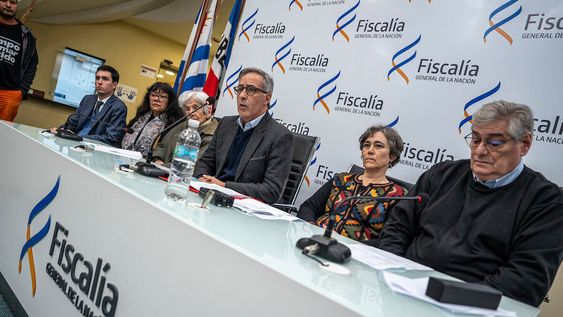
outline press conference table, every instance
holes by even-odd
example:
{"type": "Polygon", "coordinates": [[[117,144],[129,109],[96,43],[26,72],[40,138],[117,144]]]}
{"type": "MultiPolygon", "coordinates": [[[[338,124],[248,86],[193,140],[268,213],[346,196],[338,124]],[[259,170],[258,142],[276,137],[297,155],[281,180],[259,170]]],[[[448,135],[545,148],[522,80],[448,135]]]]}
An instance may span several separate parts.
{"type": "MultiPolygon", "coordinates": [[[[0,183],[0,272],[29,316],[80,316],[87,305],[96,316],[391,316],[451,316],[448,312],[429,304],[392,292],[383,281],[382,273],[353,259],[344,266],[350,270],[350,275],[339,275],[321,270],[316,262],[303,256],[295,246],[297,239],[323,232],[318,228],[302,221],[263,220],[235,209],[210,206],[206,213],[164,199],[164,181],[135,174],[119,172],[114,166],[129,160],[101,152],[90,153],[78,151],[73,147],[81,143],[41,135],[39,128],[0,121],[0,138],[2,179],[0,183]],[[23,258],[21,273],[18,273],[18,262],[25,246],[28,221],[31,238],[50,222],[47,233],[32,248],[36,285],[35,296],[32,292],[30,253],[26,248],[23,258]],[[35,206],[48,195],[39,212],[30,217],[35,206]]],[[[504,309],[517,312],[518,316],[536,316],[539,311],[535,308],[504,297],[500,305],[504,309]]],[[[439,272],[399,272],[406,277],[445,276],[439,272]]],[[[202,199],[190,192],[189,202],[199,203],[202,199]]],[[[343,237],[337,237],[343,243],[356,243],[343,237]]]]}

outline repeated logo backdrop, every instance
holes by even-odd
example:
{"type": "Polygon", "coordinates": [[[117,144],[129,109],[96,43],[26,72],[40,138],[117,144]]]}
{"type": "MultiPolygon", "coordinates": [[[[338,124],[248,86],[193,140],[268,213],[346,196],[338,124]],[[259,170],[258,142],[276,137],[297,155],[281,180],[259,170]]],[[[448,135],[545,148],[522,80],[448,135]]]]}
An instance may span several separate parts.
{"type": "Polygon", "coordinates": [[[501,99],[527,104],[533,109],[535,121],[534,141],[530,152],[524,159],[527,165],[541,172],[554,182],[563,186],[563,176],[556,159],[563,156],[563,94],[560,77],[563,72],[563,61],[559,58],[563,48],[563,5],[560,1],[486,0],[447,1],[443,0],[308,0],[266,1],[248,0],[242,16],[217,111],[218,116],[236,114],[236,97],[232,91],[241,68],[253,66],[262,68],[273,76],[275,85],[270,112],[276,120],[294,132],[321,137],[297,201],[301,202],[336,173],[348,170],[352,163],[361,165],[358,138],[365,129],[374,124],[390,125],[398,130],[406,144],[400,163],[389,171],[389,175],[413,182],[427,169],[441,161],[468,158],[469,152],[463,137],[471,131],[472,114],[484,103],[501,99]]]}

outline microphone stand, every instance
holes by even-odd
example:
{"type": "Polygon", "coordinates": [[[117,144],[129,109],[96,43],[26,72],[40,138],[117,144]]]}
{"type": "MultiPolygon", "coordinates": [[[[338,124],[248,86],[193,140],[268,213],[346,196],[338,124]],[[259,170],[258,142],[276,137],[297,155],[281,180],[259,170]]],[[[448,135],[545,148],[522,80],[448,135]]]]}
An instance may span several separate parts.
{"type": "Polygon", "coordinates": [[[56,134],[55,132],[55,136],[65,139],[76,141],[82,141],[83,137],[77,134],[73,131],[68,129],[68,126],[70,118],[74,116],[79,116],[79,114],[75,112],[67,117],[67,119],[64,124],[63,127],[58,128],[56,134]]]}
{"type": "Polygon", "coordinates": [[[212,105],[215,101],[215,97],[208,97],[204,104],[191,111],[176,121],[171,124],[160,132],[154,139],[147,153],[146,162],[138,162],[135,164],[136,166],[135,170],[141,174],[146,176],[153,177],[157,177],[166,176],[169,174],[167,172],[157,167],[153,164],[151,162],[153,158],[153,151],[154,147],[161,137],[177,126],[183,122],[192,114],[198,111],[204,107],[208,105],[212,105]]]}
{"type": "MultiPolygon", "coordinates": [[[[344,263],[350,260],[351,256],[351,251],[348,247],[331,237],[335,223],[336,209],[344,203],[353,199],[360,200],[372,200],[378,202],[397,200],[413,200],[420,204],[428,200],[428,194],[422,193],[413,197],[394,197],[382,196],[378,197],[366,196],[351,196],[346,198],[339,202],[336,207],[333,202],[333,205],[324,235],[316,234],[309,238],[302,238],[298,240],[296,246],[300,249],[302,249],[304,254],[310,257],[310,254],[315,254],[327,260],[338,263],[344,263]]],[[[329,265],[321,262],[321,265],[327,266],[329,265]]]]}
{"type": "MultiPolygon", "coordinates": [[[[68,125],[71,117],[76,116],[80,116],[82,115],[75,112],[67,117],[67,119],[62,127],[58,128],[55,136],[65,139],[76,141],[83,141],[83,137],[77,134],[73,130],[68,129],[68,125]]],[[[93,120],[93,123],[100,122],[107,125],[112,126],[117,126],[103,120],[95,119],[90,116],[85,116],[93,120]]],[[[133,133],[134,129],[127,127],[124,128],[118,127],[123,130],[127,133],[133,133]]],[[[48,129],[44,131],[49,131],[48,129]]]]}

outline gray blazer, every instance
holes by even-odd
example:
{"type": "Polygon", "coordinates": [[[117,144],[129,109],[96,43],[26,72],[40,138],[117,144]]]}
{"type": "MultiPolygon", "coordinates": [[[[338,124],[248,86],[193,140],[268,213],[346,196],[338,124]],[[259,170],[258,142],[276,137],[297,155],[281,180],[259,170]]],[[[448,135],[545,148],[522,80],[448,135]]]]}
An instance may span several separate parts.
{"type": "MultiPolygon", "coordinates": [[[[241,193],[261,200],[266,203],[273,203],[279,200],[282,194],[289,175],[293,153],[293,136],[291,132],[272,118],[267,112],[253,132],[242,156],[236,171],[235,181],[226,182],[225,187],[229,188],[241,193]]],[[[227,116],[221,120],[211,142],[202,157],[197,161],[194,172],[194,176],[199,177],[204,174],[217,177],[226,165],[228,154],[238,128],[237,120],[238,116],[227,116]]]]}

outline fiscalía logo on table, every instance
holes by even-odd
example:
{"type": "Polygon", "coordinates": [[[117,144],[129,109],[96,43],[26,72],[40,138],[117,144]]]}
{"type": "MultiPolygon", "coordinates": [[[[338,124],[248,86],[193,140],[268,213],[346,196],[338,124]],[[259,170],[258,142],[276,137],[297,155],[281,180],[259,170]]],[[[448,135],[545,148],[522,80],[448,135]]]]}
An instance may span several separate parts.
{"type": "Polygon", "coordinates": [[[59,176],[55,184],[48,194],[37,203],[31,211],[28,218],[26,233],[26,240],[22,248],[19,259],[18,271],[21,275],[23,257],[24,258],[27,254],[31,279],[32,293],[33,298],[35,296],[37,283],[36,282],[35,260],[33,254],[33,247],[39,243],[48,233],[51,223],[51,215],[48,216],[47,222],[43,225],[41,230],[40,230],[32,236],[31,231],[32,222],[41,212],[47,208],[50,203],[54,200],[58,192],[61,177],[59,176]]]}
{"type": "Polygon", "coordinates": [[[508,23],[521,14],[522,10],[522,6],[516,7],[518,0],[510,0],[505,2],[491,12],[488,19],[489,27],[485,31],[483,37],[484,43],[487,43],[487,38],[491,32],[495,32],[503,38],[512,46],[513,40],[512,36],[508,32],[503,29],[503,26],[508,23]],[[503,19],[502,16],[506,16],[503,19]]]}
{"type": "MultiPolygon", "coordinates": [[[[48,261],[45,267],[45,271],[64,295],[79,312],[83,316],[100,316],[111,317],[115,316],[119,297],[118,289],[116,285],[108,281],[105,274],[110,270],[111,266],[101,258],[97,259],[95,268],[75,246],[68,242],[69,230],[63,226],[60,222],[56,222],[49,250],[49,256],[53,257],[57,248],[59,249],[56,258],[58,267],[48,261]],[[95,312],[96,308],[101,310],[101,314],[95,312]],[[58,269],[62,270],[63,274],[59,273],[58,269]],[[87,305],[89,300],[91,304],[87,305]]],[[[38,202],[29,214],[26,235],[26,240],[20,254],[18,270],[21,274],[23,257],[28,256],[32,286],[32,297],[36,294],[36,264],[33,254],[33,247],[45,238],[49,231],[51,224],[51,215],[49,215],[47,222],[43,225],[41,230],[32,236],[31,227],[34,219],[53,202],[59,191],[61,180],[59,175],[55,184],[48,194],[38,202]]]]}
{"type": "Polygon", "coordinates": [[[241,25],[241,29],[238,35],[238,39],[239,41],[243,38],[250,43],[252,38],[253,40],[276,39],[283,39],[286,28],[285,24],[281,22],[269,22],[265,23],[257,20],[259,10],[258,8],[253,12],[245,19],[243,21],[241,25]]]}

